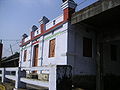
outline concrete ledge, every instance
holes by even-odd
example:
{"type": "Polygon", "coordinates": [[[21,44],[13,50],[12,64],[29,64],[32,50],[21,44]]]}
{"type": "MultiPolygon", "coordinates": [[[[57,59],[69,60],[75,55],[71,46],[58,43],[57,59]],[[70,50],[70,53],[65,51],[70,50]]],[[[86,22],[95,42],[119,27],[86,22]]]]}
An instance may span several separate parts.
{"type": "Polygon", "coordinates": [[[0,71],[4,70],[4,68],[0,68],[0,71]]]}
{"type": "Polygon", "coordinates": [[[50,67],[53,67],[51,66],[38,66],[40,67],[36,67],[26,68],[21,68],[21,70],[32,71],[39,70],[37,71],[44,70],[49,70],[50,67]]]}
{"type": "Polygon", "coordinates": [[[5,75],[5,77],[12,80],[16,80],[16,76],[10,75],[5,75]]]}
{"type": "Polygon", "coordinates": [[[38,74],[38,79],[42,81],[49,81],[49,74],[38,74]]]}
{"type": "Polygon", "coordinates": [[[120,5],[120,0],[100,0],[92,4],[81,10],[77,12],[72,15],[71,23],[74,24],[84,20],[91,17],[103,12],[110,9],[120,5]]]}
{"type": "Polygon", "coordinates": [[[45,81],[34,80],[34,79],[21,78],[20,81],[25,82],[23,83],[31,84],[43,87],[49,87],[49,82],[45,81]]]}
{"type": "Polygon", "coordinates": [[[0,78],[1,77],[4,75],[0,74],[0,78]]]}
{"type": "Polygon", "coordinates": [[[17,71],[18,69],[18,67],[14,68],[5,68],[6,71],[17,71]]]}

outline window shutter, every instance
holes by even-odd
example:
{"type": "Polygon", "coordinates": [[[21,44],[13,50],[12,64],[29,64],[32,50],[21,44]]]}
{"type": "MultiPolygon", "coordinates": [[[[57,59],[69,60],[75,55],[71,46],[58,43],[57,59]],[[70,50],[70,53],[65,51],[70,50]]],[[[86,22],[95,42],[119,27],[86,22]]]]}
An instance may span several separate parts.
{"type": "Polygon", "coordinates": [[[50,40],[49,45],[49,57],[55,57],[55,39],[51,39],[53,40],[50,40]]]}
{"type": "Polygon", "coordinates": [[[27,50],[25,50],[24,53],[24,63],[26,61],[27,55],[27,50]]]}

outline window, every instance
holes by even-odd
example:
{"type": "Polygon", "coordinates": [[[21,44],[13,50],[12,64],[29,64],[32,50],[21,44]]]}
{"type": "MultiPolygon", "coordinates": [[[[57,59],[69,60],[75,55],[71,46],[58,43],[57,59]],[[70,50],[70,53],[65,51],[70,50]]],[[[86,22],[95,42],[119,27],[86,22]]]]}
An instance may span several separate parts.
{"type": "Polygon", "coordinates": [[[86,38],[84,36],[83,41],[83,56],[88,57],[92,57],[92,39],[86,38]]]}
{"type": "Polygon", "coordinates": [[[49,45],[49,59],[51,57],[55,57],[55,39],[51,39],[53,40],[50,40],[49,45]]]}
{"type": "Polygon", "coordinates": [[[39,30],[37,30],[37,34],[39,34],[39,30]]]}
{"type": "Polygon", "coordinates": [[[38,51],[39,45],[38,44],[34,46],[33,55],[33,66],[38,66],[38,51]]]}
{"type": "Polygon", "coordinates": [[[25,50],[24,53],[24,63],[26,61],[27,55],[27,50],[25,50]]]}
{"type": "Polygon", "coordinates": [[[116,61],[117,59],[117,46],[115,45],[111,45],[111,59],[112,61],[116,61]]]}
{"type": "Polygon", "coordinates": [[[54,20],[53,23],[54,26],[56,21],[56,20],[54,20]]]}

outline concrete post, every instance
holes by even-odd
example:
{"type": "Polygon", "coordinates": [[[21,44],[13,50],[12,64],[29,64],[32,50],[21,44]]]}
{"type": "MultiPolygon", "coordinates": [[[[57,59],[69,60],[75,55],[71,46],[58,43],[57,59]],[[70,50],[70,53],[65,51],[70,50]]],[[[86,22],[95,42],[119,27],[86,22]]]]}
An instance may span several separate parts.
{"type": "Polygon", "coordinates": [[[6,78],[5,75],[9,75],[11,73],[5,70],[7,69],[5,67],[2,72],[2,82],[4,83],[5,82],[9,82],[9,79],[6,78]]]}
{"type": "Polygon", "coordinates": [[[54,66],[50,68],[49,81],[49,90],[72,90],[72,83],[71,79],[72,75],[72,67],[69,65],[56,65],[58,66],[54,66]]]}
{"type": "Polygon", "coordinates": [[[103,83],[103,43],[98,43],[97,46],[97,56],[96,60],[97,64],[97,70],[96,83],[96,90],[104,90],[103,83]]]}
{"type": "Polygon", "coordinates": [[[15,86],[16,90],[18,88],[26,88],[26,84],[20,81],[21,76],[22,77],[25,77],[26,76],[26,72],[25,71],[21,71],[21,70],[20,66],[16,72],[16,79],[15,86]]]}
{"type": "Polygon", "coordinates": [[[2,80],[2,84],[4,81],[4,68],[2,68],[2,78],[1,76],[2,80]]]}
{"type": "Polygon", "coordinates": [[[54,66],[50,68],[49,73],[49,90],[56,90],[56,66],[54,66]]]}

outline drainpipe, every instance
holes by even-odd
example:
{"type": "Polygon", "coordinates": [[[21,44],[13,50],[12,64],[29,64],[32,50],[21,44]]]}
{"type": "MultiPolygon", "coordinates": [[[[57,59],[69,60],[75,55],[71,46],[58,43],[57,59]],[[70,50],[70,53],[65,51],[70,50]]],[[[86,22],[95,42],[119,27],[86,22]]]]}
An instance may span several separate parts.
{"type": "Polygon", "coordinates": [[[42,45],[41,56],[41,67],[43,64],[43,58],[44,46],[44,37],[43,35],[42,45]]]}
{"type": "Polygon", "coordinates": [[[19,63],[19,67],[21,67],[22,61],[22,52],[23,52],[21,47],[20,53],[19,60],[20,58],[19,63]]]}
{"type": "Polygon", "coordinates": [[[30,66],[28,67],[32,67],[32,53],[33,55],[32,51],[33,53],[32,48],[32,44],[31,42],[31,47],[30,58],[30,66]]]}

